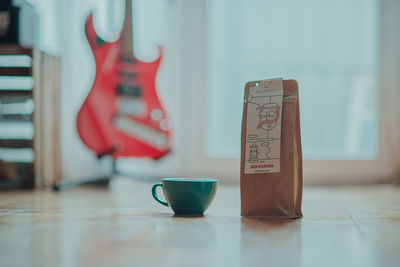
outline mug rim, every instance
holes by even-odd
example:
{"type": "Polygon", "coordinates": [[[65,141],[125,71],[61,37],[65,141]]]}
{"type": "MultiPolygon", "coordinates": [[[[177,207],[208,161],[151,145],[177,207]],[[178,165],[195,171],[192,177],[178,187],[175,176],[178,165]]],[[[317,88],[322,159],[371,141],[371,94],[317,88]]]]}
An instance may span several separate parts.
{"type": "Polygon", "coordinates": [[[166,177],[162,179],[162,181],[175,182],[199,182],[197,183],[204,182],[218,182],[218,179],[212,178],[196,178],[178,177],[166,177]]]}

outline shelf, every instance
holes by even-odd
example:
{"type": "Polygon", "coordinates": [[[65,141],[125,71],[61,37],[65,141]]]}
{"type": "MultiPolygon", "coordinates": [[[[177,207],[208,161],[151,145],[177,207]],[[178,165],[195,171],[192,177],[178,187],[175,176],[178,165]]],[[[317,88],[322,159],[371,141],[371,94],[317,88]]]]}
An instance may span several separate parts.
{"type": "Polygon", "coordinates": [[[17,45],[0,45],[0,189],[3,189],[52,185],[55,180],[59,179],[60,174],[59,161],[59,114],[58,110],[59,84],[59,59],[35,49],[24,48],[17,45]]]}

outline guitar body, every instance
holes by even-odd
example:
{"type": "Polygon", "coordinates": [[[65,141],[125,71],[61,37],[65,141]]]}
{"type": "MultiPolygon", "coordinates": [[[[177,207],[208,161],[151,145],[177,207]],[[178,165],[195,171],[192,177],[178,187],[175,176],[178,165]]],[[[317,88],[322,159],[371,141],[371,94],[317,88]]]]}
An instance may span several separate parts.
{"type": "Polygon", "coordinates": [[[170,151],[170,122],[156,92],[155,80],[162,56],[162,51],[159,47],[160,55],[156,61],[148,63],[136,59],[133,54],[128,55],[122,51],[121,38],[114,42],[109,43],[104,41],[96,34],[93,24],[92,14],[90,14],[86,22],[86,35],[94,56],[96,64],[96,75],[92,87],[77,116],[77,129],[82,140],[98,157],[109,153],[113,158],[130,156],[137,157],[149,157],[153,159],[159,159],[170,151]]]}

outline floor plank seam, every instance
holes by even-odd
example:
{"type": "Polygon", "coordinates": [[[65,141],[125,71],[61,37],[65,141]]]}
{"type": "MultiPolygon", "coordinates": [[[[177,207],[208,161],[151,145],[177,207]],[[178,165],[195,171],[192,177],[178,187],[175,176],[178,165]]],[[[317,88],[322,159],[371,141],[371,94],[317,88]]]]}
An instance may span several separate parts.
{"type": "Polygon", "coordinates": [[[363,231],[362,231],[360,226],[350,213],[347,209],[346,211],[347,215],[349,219],[350,219],[357,230],[363,239],[365,238],[365,235],[363,231]]]}

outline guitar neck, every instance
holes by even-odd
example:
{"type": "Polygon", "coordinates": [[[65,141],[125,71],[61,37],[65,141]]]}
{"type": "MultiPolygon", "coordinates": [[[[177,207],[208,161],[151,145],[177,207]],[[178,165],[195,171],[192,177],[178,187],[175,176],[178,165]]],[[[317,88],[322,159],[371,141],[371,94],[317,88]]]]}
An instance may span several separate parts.
{"type": "Polygon", "coordinates": [[[131,55],[133,54],[133,26],[132,28],[133,21],[132,8],[132,4],[133,0],[125,0],[125,15],[121,36],[122,53],[124,54],[131,55]]]}

